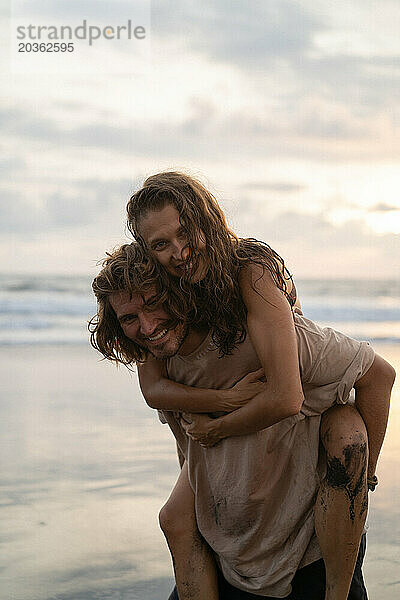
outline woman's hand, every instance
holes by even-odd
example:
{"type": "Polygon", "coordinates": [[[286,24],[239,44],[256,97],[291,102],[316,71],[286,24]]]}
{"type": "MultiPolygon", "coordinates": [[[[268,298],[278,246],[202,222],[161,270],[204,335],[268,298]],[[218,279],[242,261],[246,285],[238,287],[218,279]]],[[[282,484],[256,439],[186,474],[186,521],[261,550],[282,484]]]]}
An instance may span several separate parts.
{"type": "Polygon", "coordinates": [[[218,419],[213,419],[203,414],[182,413],[181,420],[181,424],[187,435],[193,440],[199,443],[203,447],[211,447],[218,443],[223,437],[218,432],[217,423],[218,419]]]}
{"type": "Polygon", "coordinates": [[[217,409],[227,412],[233,411],[245,405],[250,400],[260,393],[265,389],[265,383],[264,370],[261,368],[248,374],[241,379],[231,388],[227,390],[223,390],[224,398],[222,405],[217,409]]]}

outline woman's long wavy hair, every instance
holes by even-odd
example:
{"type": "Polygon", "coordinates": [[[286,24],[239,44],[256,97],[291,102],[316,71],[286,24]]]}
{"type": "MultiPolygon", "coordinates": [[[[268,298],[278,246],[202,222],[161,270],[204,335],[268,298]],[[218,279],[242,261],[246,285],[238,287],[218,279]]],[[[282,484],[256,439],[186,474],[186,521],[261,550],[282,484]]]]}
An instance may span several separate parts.
{"type": "Polygon", "coordinates": [[[149,310],[153,310],[160,305],[164,307],[168,315],[165,325],[172,328],[188,313],[189,309],[185,295],[175,286],[171,286],[170,277],[151,258],[137,242],[121,246],[108,254],[102,263],[102,269],[91,285],[97,300],[97,314],[89,321],[90,341],[92,346],[102,354],[104,358],[129,367],[135,363],[146,361],[149,352],[132,340],[126,337],[110,303],[110,296],[119,292],[127,292],[133,294],[145,294],[151,291],[151,297],[147,304],[149,310]]]}
{"type": "Polygon", "coordinates": [[[267,244],[252,238],[240,239],[229,229],[224,214],[213,195],[198,181],[192,177],[178,172],[163,172],[146,178],[142,188],[133,194],[127,205],[127,225],[134,238],[148,251],[140,230],[141,220],[149,211],[160,210],[170,203],[178,212],[181,225],[186,235],[189,255],[188,261],[192,266],[192,272],[196,271],[199,259],[197,244],[200,235],[205,239],[209,268],[205,278],[198,283],[191,283],[181,277],[179,284],[187,296],[190,308],[191,324],[205,323],[212,330],[213,340],[222,354],[229,354],[237,344],[245,338],[247,311],[240,292],[239,275],[241,268],[251,263],[256,264],[269,271],[274,282],[290,300],[286,281],[292,278],[285,266],[283,259],[267,244]]]}

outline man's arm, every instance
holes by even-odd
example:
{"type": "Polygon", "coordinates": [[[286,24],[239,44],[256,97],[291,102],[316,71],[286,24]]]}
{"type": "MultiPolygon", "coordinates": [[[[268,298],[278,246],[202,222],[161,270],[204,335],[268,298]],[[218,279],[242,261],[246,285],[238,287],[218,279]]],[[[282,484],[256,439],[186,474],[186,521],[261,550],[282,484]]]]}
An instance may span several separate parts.
{"type": "Polygon", "coordinates": [[[355,404],[363,419],[367,428],[369,448],[368,477],[370,478],[374,476],[380,451],[383,443],[387,425],[390,403],[390,395],[395,379],[396,373],[392,366],[379,355],[375,355],[374,362],[370,368],[354,385],[356,393],[355,404]]]}

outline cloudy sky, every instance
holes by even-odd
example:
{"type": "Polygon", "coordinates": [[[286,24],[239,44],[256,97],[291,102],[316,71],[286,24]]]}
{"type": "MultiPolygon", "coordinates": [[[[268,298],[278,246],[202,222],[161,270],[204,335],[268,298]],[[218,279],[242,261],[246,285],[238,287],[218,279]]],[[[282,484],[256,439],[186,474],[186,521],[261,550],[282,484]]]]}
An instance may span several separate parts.
{"type": "Polygon", "coordinates": [[[241,235],[265,239],[282,254],[297,277],[398,277],[400,273],[400,171],[399,102],[400,8],[398,0],[263,0],[257,1],[199,0],[112,0],[12,1],[13,14],[3,0],[2,25],[11,36],[3,36],[0,105],[1,140],[0,179],[0,271],[31,273],[93,273],[105,251],[126,240],[123,211],[130,194],[147,175],[164,169],[182,169],[199,177],[217,195],[233,228],[241,235]],[[93,24],[117,25],[131,18],[135,25],[146,24],[146,41],[101,40],[90,48],[79,42],[73,56],[64,55],[57,69],[46,70],[44,56],[30,54],[28,66],[15,65],[15,22],[10,16],[18,17],[20,22],[79,24],[84,19],[93,24]]]}

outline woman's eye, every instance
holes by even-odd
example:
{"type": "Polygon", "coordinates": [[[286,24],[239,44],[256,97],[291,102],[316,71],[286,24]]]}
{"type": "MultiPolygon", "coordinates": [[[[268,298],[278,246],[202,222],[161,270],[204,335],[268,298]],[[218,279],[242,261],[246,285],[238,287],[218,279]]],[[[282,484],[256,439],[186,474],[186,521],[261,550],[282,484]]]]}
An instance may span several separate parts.
{"type": "Polygon", "coordinates": [[[164,241],[159,241],[153,246],[153,250],[158,251],[164,249],[166,245],[166,242],[164,241]]]}
{"type": "Polygon", "coordinates": [[[153,296],[155,297],[150,298],[146,301],[145,305],[147,308],[151,308],[157,305],[158,301],[158,297],[157,296],[153,296]]]}

